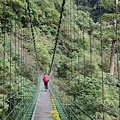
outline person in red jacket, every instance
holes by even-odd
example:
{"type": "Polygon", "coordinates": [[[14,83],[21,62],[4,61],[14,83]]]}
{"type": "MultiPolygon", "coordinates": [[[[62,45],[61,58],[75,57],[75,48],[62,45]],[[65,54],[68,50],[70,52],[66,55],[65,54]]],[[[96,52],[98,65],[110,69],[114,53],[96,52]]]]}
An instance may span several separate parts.
{"type": "Polygon", "coordinates": [[[44,85],[45,87],[45,92],[48,88],[49,77],[46,73],[43,78],[44,85]]]}

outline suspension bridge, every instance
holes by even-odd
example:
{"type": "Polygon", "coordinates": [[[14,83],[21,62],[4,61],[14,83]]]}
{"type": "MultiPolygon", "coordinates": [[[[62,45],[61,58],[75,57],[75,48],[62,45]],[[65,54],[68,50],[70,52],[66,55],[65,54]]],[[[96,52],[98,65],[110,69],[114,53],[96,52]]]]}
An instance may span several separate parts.
{"type": "MultiPolygon", "coordinates": [[[[4,10],[0,25],[1,29],[1,35],[0,44],[1,48],[0,53],[1,53],[0,82],[0,120],[120,120],[120,92],[119,59],[119,55],[117,52],[116,66],[117,70],[115,79],[111,74],[112,77],[106,76],[103,68],[104,64],[103,59],[104,58],[103,51],[103,37],[102,10],[102,1],[100,1],[99,12],[100,19],[99,26],[99,41],[100,43],[99,50],[101,57],[97,61],[101,68],[101,73],[99,73],[99,79],[93,78],[93,73],[95,69],[93,65],[93,55],[94,51],[93,44],[94,40],[90,33],[88,38],[86,38],[86,24],[88,24],[89,32],[93,31],[89,13],[85,13],[90,20],[86,23],[83,16],[82,24],[75,28],[74,26],[79,19],[79,14],[85,15],[83,13],[79,13],[79,6],[80,0],[72,1],[74,0],[62,0],[61,6],[58,25],[57,27],[54,45],[52,49],[52,53],[51,62],[49,66],[48,74],[50,78],[49,84],[49,88],[46,92],[44,89],[43,80],[43,71],[41,71],[40,61],[39,59],[36,39],[37,31],[33,24],[33,18],[32,16],[33,12],[31,8],[30,0],[23,1],[26,2],[25,12],[27,19],[23,17],[22,22],[24,27],[19,27],[18,25],[19,17],[13,18],[12,14],[11,14],[15,4],[14,3],[18,4],[18,3],[22,4],[22,2],[15,0],[14,1],[10,0],[8,2],[5,0],[1,3],[4,10]],[[55,55],[59,52],[58,47],[61,47],[62,51],[68,54],[67,57],[66,62],[63,66],[64,73],[69,76],[63,80],[61,78],[61,72],[58,76],[56,68],[58,62],[56,59],[55,55]],[[62,42],[65,38],[63,37],[69,38],[70,42],[69,44],[67,41],[65,43],[68,48],[67,53],[64,49],[62,42]],[[85,39],[87,39],[90,46],[86,46],[85,39]],[[86,52],[87,47],[89,47],[89,52],[87,57],[86,52]],[[64,10],[69,7],[68,11],[64,10]],[[11,9],[8,9],[8,5],[9,5],[11,9]],[[66,71],[69,69],[70,72],[66,71]],[[89,66],[89,69],[86,68],[89,66]],[[14,20],[14,22],[10,21],[14,20]]],[[[118,44],[118,35],[117,22],[115,27],[115,38],[118,44]]],[[[117,8],[114,15],[117,20],[117,8]]],[[[90,7],[90,0],[88,3],[90,7]]],[[[119,51],[118,46],[117,47],[117,51],[119,51]]],[[[116,9],[117,7],[117,1],[116,3],[116,9]]]]}

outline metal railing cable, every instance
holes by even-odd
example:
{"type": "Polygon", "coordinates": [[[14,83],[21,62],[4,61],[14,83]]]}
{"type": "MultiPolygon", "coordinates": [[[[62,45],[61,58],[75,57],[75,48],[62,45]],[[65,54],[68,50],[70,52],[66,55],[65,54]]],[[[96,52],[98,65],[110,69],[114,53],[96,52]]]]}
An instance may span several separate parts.
{"type": "MultiPolygon", "coordinates": [[[[117,113],[118,116],[120,113],[120,111],[119,113],[117,109],[116,111],[114,106],[114,108],[110,107],[107,105],[106,105],[99,101],[97,102],[98,101],[94,101],[94,107],[95,105],[99,105],[99,107],[102,107],[103,106],[109,110],[106,111],[112,114],[112,112],[115,112],[117,113]],[[111,112],[109,112],[110,110],[111,112]]],[[[81,98],[78,97],[81,96],[79,97],[83,96],[82,97],[90,100],[91,102],[93,99],[92,95],[91,97],[84,94],[82,93],[84,92],[75,92],[76,96],[80,102],[81,98]]],[[[76,101],[75,101],[71,103],[72,105],[76,104],[76,101]]],[[[83,110],[88,114],[89,114],[84,108],[83,110]]],[[[92,118],[92,117],[91,116],[91,118],[92,118]]]]}
{"type": "Polygon", "coordinates": [[[74,105],[76,106],[86,115],[92,120],[94,120],[84,109],[77,104],[74,105]]]}

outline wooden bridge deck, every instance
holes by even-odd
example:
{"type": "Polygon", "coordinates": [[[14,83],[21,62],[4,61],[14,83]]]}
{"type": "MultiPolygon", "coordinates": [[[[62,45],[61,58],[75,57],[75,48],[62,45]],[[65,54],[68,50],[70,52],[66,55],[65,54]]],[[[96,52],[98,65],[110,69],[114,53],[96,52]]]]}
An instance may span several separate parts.
{"type": "Polygon", "coordinates": [[[50,93],[48,89],[45,93],[44,84],[42,84],[42,88],[39,95],[38,100],[36,104],[36,110],[35,108],[34,118],[31,120],[54,120],[54,118],[52,118],[52,114],[49,112],[53,111],[53,108],[51,104],[52,104],[50,97],[50,93]]]}

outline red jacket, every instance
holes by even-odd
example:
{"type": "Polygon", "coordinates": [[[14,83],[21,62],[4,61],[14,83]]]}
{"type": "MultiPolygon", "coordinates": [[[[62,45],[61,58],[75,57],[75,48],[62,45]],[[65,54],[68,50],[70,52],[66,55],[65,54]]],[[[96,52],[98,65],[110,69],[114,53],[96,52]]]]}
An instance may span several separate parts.
{"type": "Polygon", "coordinates": [[[44,82],[48,82],[49,80],[49,76],[48,75],[44,75],[44,79],[43,77],[44,82]]]}

